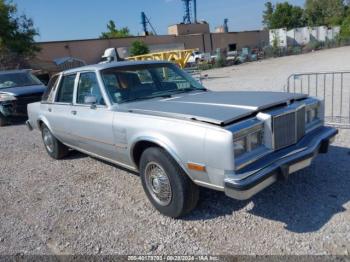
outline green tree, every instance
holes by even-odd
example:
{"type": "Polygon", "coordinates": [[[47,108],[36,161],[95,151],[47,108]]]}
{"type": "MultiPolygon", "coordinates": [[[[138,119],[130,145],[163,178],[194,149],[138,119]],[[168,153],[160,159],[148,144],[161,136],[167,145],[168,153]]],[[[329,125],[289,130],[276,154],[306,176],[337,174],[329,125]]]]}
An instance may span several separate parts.
{"type": "Polygon", "coordinates": [[[263,13],[263,24],[267,29],[271,28],[271,22],[274,10],[274,7],[272,3],[270,2],[266,2],[265,4],[265,8],[266,8],[264,12],[263,13]]]}
{"type": "Polygon", "coordinates": [[[347,16],[344,19],[341,25],[340,36],[340,40],[345,42],[349,42],[350,40],[350,11],[349,11],[347,16]]]}
{"type": "Polygon", "coordinates": [[[304,18],[304,12],[303,8],[289,4],[288,2],[278,3],[274,6],[270,1],[265,4],[266,9],[263,15],[263,22],[265,26],[269,29],[285,28],[289,29],[306,26],[306,22],[304,18]]]}
{"type": "Polygon", "coordinates": [[[131,46],[130,51],[131,56],[135,56],[147,54],[150,52],[149,47],[142,41],[134,41],[131,46]]]}
{"type": "Polygon", "coordinates": [[[23,61],[28,58],[33,56],[36,52],[40,50],[36,44],[35,45],[34,37],[38,35],[38,31],[34,27],[33,20],[29,18],[24,15],[17,15],[17,6],[11,1],[4,0],[0,0],[0,64],[2,68],[10,67],[9,65],[13,63],[16,64],[19,60],[23,61]]]}
{"type": "Polygon", "coordinates": [[[341,24],[345,14],[346,7],[346,3],[342,0],[306,0],[305,5],[305,15],[307,22],[309,26],[332,26],[341,24]]]}
{"type": "Polygon", "coordinates": [[[117,29],[115,22],[112,20],[110,20],[107,25],[108,32],[102,32],[100,38],[103,39],[118,38],[122,37],[126,37],[131,36],[130,33],[130,31],[128,27],[124,27],[120,29],[117,29]]]}

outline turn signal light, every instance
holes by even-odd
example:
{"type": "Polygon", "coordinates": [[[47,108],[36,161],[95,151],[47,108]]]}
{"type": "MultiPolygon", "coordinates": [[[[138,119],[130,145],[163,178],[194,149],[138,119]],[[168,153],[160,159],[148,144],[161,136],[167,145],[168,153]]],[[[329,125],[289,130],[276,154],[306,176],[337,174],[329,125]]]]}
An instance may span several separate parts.
{"type": "Polygon", "coordinates": [[[188,167],[191,171],[192,170],[200,172],[205,172],[206,170],[205,166],[193,163],[188,163],[188,167]]]}

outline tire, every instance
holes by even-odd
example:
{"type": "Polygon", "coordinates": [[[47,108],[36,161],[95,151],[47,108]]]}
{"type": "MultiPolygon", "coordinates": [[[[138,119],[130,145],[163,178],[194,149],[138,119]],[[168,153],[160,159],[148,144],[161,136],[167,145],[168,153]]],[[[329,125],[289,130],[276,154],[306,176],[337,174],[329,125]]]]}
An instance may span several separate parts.
{"type": "Polygon", "coordinates": [[[41,130],[42,132],[42,136],[45,148],[48,154],[54,159],[58,160],[64,158],[69,152],[69,148],[56,139],[49,129],[46,125],[43,125],[41,130]]]}
{"type": "Polygon", "coordinates": [[[0,113],[0,127],[6,126],[8,123],[7,119],[6,118],[3,114],[0,113]]]}
{"type": "Polygon", "coordinates": [[[140,165],[140,176],[144,190],[149,200],[156,209],[163,215],[174,218],[178,218],[187,214],[195,208],[197,204],[199,196],[199,189],[190,179],[172,157],[163,149],[155,147],[152,147],[145,150],[141,156],[140,165]]]}

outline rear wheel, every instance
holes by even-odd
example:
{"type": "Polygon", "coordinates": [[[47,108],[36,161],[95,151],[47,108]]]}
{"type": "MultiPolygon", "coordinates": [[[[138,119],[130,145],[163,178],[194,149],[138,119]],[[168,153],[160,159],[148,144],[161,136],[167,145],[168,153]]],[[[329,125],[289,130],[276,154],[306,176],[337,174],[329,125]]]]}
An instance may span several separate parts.
{"type": "Polygon", "coordinates": [[[64,158],[68,153],[69,152],[69,148],[56,139],[49,129],[46,125],[43,125],[42,130],[42,136],[46,151],[51,157],[57,160],[60,159],[64,158]]]}
{"type": "Polygon", "coordinates": [[[164,150],[160,148],[153,147],[145,150],[141,156],[140,173],[142,184],[145,192],[148,198],[155,208],[162,214],[173,218],[177,218],[185,215],[194,209],[198,201],[199,193],[198,187],[192,182],[182,169],[170,155],[164,150]]]}
{"type": "Polygon", "coordinates": [[[8,122],[7,121],[6,117],[2,114],[0,112],[0,127],[7,125],[8,122]]]}

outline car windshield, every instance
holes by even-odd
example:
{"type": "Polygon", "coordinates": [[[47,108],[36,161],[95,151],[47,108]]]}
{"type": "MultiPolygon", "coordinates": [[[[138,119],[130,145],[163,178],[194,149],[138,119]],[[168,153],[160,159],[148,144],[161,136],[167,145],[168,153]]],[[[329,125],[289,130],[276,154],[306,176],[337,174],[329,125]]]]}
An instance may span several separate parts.
{"type": "Polygon", "coordinates": [[[0,74],[0,89],[16,87],[30,86],[37,85],[42,85],[42,84],[39,79],[38,79],[33,75],[27,72],[19,72],[17,73],[6,73],[0,74]]]}
{"type": "Polygon", "coordinates": [[[107,92],[114,103],[123,103],[132,101],[149,99],[157,97],[170,97],[174,94],[195,91],[206,91],[206,89],[198,82],[185,72],[180,69],[176,66],[172,64],[147,64],[143,65],[139,65],[122,67],[117,67],[106,69],[100,72],[107,92]]]}

